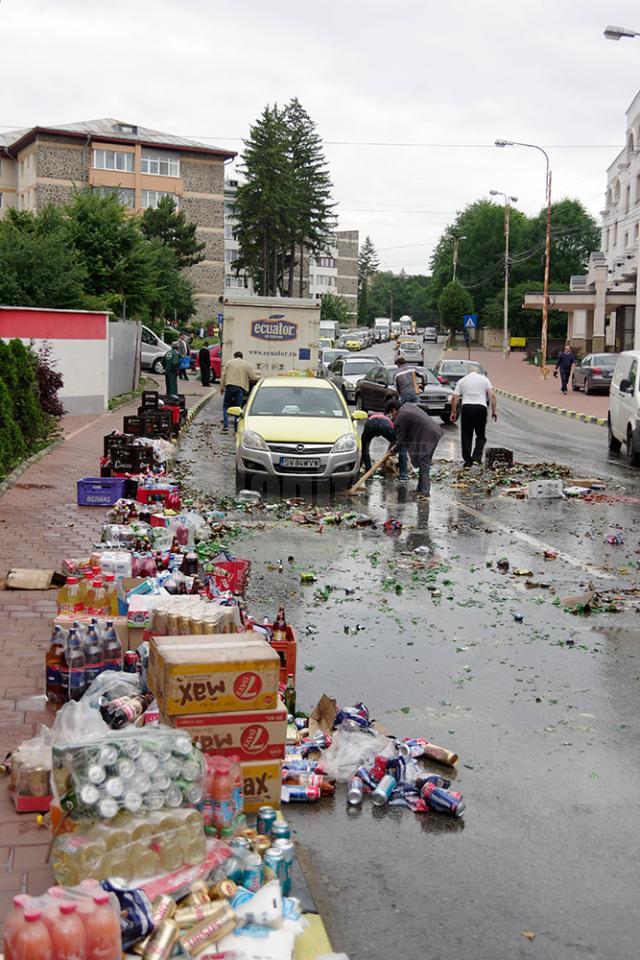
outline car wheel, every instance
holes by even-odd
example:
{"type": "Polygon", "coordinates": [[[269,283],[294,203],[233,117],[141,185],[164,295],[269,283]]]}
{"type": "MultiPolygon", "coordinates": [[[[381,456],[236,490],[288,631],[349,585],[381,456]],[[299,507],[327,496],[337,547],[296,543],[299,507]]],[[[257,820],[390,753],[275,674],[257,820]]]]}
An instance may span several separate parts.
{"type": "Polygon", "coordinates": [[[250,474],[249,476],[246,472],[239,470],[236,466],[235,474],[235,478],[236,492],[237,492],[248,487],[250,474]]]}
{"type": "Polygon", "coordinates": [[[571,380],[572,385],[572,389],[577,392],[579,389],[575,380],[575,378],[576,377],[572,376],[572,382],[571,380]]]}
{"type": "Polygon", "coordinates": [[[586,379],[585,380],[584,387],[584,391],[585,395],[590,395],[592,392],[588,378],[586,379]]]}
{"type": "Polygon", "coordinates": [[[612,431],[610,420],[608,420],[608,448],[610,452],[615,453],[619,453],[621,448],[621,443],[614,435],[612,431]]]}
{"type": "Polygon", "coordinates": [[[355,402],[355,406],[357,410],[361,411],[365,411],[365,406],[364,408],[362,398],[360,394],[356,394],[355,402]]]}
{"type": "Polygon", "coordinates": [[[627,457],[629,465],[635,467],[640,466],[640,451],[635,446],[633,434],[631,428],[629,428],[627,438],[627,457]]]}
{"type": "Polygon", "coordinates": [[[152,365],[151,369],[154,374],[158,375],[163,373],[162,358],[156,358],[152,365]]]}

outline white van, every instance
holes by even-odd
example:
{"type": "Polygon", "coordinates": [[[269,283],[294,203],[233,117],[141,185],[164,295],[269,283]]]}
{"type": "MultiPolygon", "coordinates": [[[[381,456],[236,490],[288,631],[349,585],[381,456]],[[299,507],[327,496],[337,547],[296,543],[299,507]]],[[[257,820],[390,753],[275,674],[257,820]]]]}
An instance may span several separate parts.
{"type": "Polygon", "coordinates": [[[141,367],[151,369],[153,373],[160,374],[164,372],[162,361],[166,354],[170,351],[171,347],[163,341],[149,328],[143,325],[141,336],[141,367]]]}
{"type": "Polygon", "coordinates": [[[633,466],[640,466],[640,383],[639,379],[640,357],[640,350],[624,351],[619,356],[613,374],[609,397],[608,424],[609,451],[618,452],[622,444],[626,444],[628,461],[633,466]]]}

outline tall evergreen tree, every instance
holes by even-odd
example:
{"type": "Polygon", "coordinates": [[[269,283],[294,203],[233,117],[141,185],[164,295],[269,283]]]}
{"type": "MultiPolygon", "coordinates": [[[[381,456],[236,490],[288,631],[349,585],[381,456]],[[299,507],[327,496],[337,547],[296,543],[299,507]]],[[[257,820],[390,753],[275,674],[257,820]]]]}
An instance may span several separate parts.
{"type": "Polygon", "coordinates": [[[358,323],[362,325],[369,324],[371,320],[369,313],[369,287],[372,279],[379,269],[379,258],[371,239],[368,235],[358,253],[358,323]]]}
{"type": "Polygon", "coordinates": [[[184,211],[178,209],[174,199],[169,196],[163,196],[155,208],[150,207],[146,209],[141,219],[141,229],[144,236],[150,240],[156,238],[173,251],[177,268],[181,269],[195,265],[204,259],[205,243],[198,241],[195,223],[188,220],[184,211]]]}

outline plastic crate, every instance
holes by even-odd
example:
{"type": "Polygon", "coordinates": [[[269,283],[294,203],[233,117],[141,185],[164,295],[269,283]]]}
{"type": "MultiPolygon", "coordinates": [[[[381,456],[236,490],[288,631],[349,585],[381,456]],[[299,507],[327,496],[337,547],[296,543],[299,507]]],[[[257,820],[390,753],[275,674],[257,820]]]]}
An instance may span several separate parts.
{"type": "Polygon", "coordinates": [[[126,445],[130,443],[135,436],[132,434],[124,434],[112,433],[104,436],[103,447],[104,458],[109,456],[113,448],[122,445],[126,445]]]}
{"type": "Polygon", "coordinates": [[[125,416],[123,420],[123,428],[125,433],[138,437],[141,436],[141,417],[132,415],[130,416],[125,416]]]}
{"type": "MultiPolygon", "coordinates": [[[[289,675],[293,676],[295,685],[297,661],[297,641],[294,629],[287,623],[286,630],[287,641],[275,641],[271,643],[272,648],[277,652],[280,659],[280,672],[279,679],[281,683],[286,683],[289,675]]],[[[273,624],[270,625],[273,630],[273,624]]]]}
{"type": "Polygon", "coordinates": [[[158,407],[159,395],[158,391],[143,391],[141,397],[141,404],[142,408],[156,410],[158,407]]]}
{"type": "Polygon", "coordinates": [[[77,481],[77,504],[85,506],[111,506],[124,496],[125,482],[122,478],[82,478],[77,481]]]}
{"type": "Polygon", "coordinates": [[[153,451],[151,447],[137,446],[123,446],[117,448],[113,451],[111,459],[112,473],[141,473],[145,468],[153,465],[153,451]]]}

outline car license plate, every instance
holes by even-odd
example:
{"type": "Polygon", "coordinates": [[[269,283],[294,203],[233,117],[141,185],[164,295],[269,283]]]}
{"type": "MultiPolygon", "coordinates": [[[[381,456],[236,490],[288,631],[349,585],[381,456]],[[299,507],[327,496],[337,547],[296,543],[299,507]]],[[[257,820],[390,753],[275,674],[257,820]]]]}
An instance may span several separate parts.
{"type": "Polygon", "coordinates": [[[428,405],[429,409],[435,410],[439,410],[444,409],[445,405],[444,401],[443,403],[438,402],[434,403],[435,402],[429,402],[428,405]]]}
{"type": "Polygon", "coordinates": [[[279,460],[279,466],[286,468],[317,469],[320,467],[320,460],[315,458],[289,457],[282,456],[279,460]]]}

